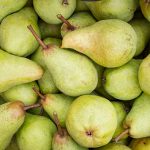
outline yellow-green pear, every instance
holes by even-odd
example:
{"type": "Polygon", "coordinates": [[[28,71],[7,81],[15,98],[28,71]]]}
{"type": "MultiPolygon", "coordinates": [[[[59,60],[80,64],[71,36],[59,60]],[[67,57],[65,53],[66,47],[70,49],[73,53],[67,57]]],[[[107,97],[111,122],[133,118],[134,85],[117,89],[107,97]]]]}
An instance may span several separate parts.
{"type": "Polygon", "coordinates": [[[76,4],[77,2],[76,7],[75,11],[77,12],[82,11],[88,11],[89,10],[84,1],[82,0],[77,0],[76,4]]]}

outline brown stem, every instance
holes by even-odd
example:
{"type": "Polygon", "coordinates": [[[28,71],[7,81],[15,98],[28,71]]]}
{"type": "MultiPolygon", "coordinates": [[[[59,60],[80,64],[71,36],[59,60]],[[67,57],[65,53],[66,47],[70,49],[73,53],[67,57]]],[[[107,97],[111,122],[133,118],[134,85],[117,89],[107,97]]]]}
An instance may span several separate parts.
{"type": "Polygon", "coordinates": [[[33,108],[41,107],[41,104],[39,103],[35,104],[26,106],[24,106],[24,110],[26,111],[33,108]]]}
{"type": "Polygon", "coordinates": [[[54,121],[58,129],[58,133],[62,138],[64,136],[64,132],[62,126],[61,128],[60,122],[58,118],[58,116],[56,112],[53,113],[54,119],[54,121]]]}
{"type": "Polygon", "coordinates": [[[33,35],[38,42],[42,47],[44,49],[48,49],[48,45],[45,44],[40,38],[35,31],[31,25],[27,26],[27,27],[33,35]]]}
{"type": "Polygon", "coordinates": [[[124,136],[129,134],[129,129],[127,129],[124,131],[113,140],[116,142],[116,143],[124,137],[124,136]]]}
{"type": "Polygon", "coordinates": [[[150,3],[150,0],[144,0],[145,3],[150,3]]]}
{"type": "Polygon", "coordinates": [[[67,25],[67,29],[72,30],[72,31],[76,29],[73,25],[71,25],[69,21],[64,18],[61,14],[58,14],[57,17],[59,19],[64,23],[67,25]]]}
{"type": "Polygon", "coordinates": [[[32,88],[37,95],[43,100],[47,99],[45,97],[45,96],[40,93],[39,90],[38,90],[34,87],[32,88]]]}
{"type": "Polygon", "coordinates": [[[62,3],[63,4],[69,5],[68,0],[63,0],[62,3]]]}

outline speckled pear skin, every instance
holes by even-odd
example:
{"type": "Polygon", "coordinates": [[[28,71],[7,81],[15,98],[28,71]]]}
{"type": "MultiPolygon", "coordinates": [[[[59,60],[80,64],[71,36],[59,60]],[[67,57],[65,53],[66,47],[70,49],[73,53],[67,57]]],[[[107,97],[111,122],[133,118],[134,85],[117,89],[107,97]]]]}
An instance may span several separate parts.
{"type": "Polygon", "coordinates": [[[133,138],[138,138],[149,137],[150,135],[150,130],[149,126],[150,122],[150,115],[149,117],[150,109],[150,95],[144,94],[144,93],[139,97],[137,98],[133,104],[132,108],[128,114],[124,122],[124,127],[125,129],[129,129],[129,136],[131,136],[133,138]]]}
{"type": "Polygon", "coordinates": [[[16,138],[17,138],[17,142],[20,150],[34,150],[32,149],[41,150],[51,150],[51,146],[52,138],[54,134],[56,131],[56,127],[53,122],[49,119],[45,117],[41,116],[34,115],[28,114],[27,113],[24,124],[23,125],[17,133],[16,138]]]}
{"type": "MultiPolygon", "coordinates": [[[[117,127],[115,132],[113,136],[114,139],[116,137],[124,131],[123,124],[124,121],[127,114],[126,110],[125,109],[125,105],[121,102],[116,101],[112,101],[112,103],[116,111],[117,117],[117,127]]],[[[125,136],[127,137],[124,137],[125,140],[128,136],[125,136]]]]}
{"type": "Polygon", "coordinates": [[[11,141],[11,142],[7,148],[5,149],[8,150],[19,150],[19,148],[17,144],[16,137],[14,136],[11,141]]]}
{"type": "Polygon", "coordinates": [[[9,102],[18,100],[23,102],[26,105],[31,105],[35,103],[38,99],[38,98],[37,94],[33,91],[33,87],[37,88],[35,89],[39,89],[39,88],[36,82],[29,82],[31,83],[27,83],[15,86],[4,92],[0,94],[4,100],[9,102]]]}
{"type": "Polygon", "coordinates": [[[61,3],[64,1],[60,0],[33,0],[34,9],[41,19],[50,24],[60,24],[61,22],[57,17],[58,14],[62,14],[66,19],[70,17],[73,13],[76,7],[76,0],[70,0],[68,1],[69,5],[63,4],[61,3]]]}
{"type": "Polygon", "coordinates": [[[98,77],[96,69],[93,63],[90,59],[85,56],[70,50],[60,48],[57,46],[53,46],[48,49],[44,51],[44,60],[46,65],[52,76],[54,82],[57,88],[63,93],[70,96],[77,96],[91,93],[96,87],[98,81],[98,77]]]}
{"type": "Polygon", "coordinates": [[[139,84],[138,77],[138,72],[141,61],[141,60],[132,59],[132,60],[127,63],[124,65],[120,67],[114,68],[107,68],[104,72],[105,81],[104,86],[105,90],[113,97],[120,100],[131,100],[137,97],[141,94],[142,91],[139,84]]]}
{"type": "Polygon", "coordinates": [[[44,109],[48,114],[53,121],[54,121],[54,117],[53,113],[56,112],[58,116],[60,124],[63,127],[67,126],[65,125],[67,113],[68,113],[68,110],[71,104],[75,98],[73,97],[68,96],[63,94],[48,94],[44,97],[46,97],[45,100],[42,100],[42,105],[44,109]]]}
{"type": "Polygon", "coordinates": [[[41,78],[43,74],[43,71],[41,67],[34,62],[26,58],[18,57],[20,56],[15,56],[3,51],[4,50],[0,50],[0,66],[1,70],[0,77],[0,93],[1,93],[8,90],[9,89],[20,84],[31,82],[37,80],[41,78]]]}
{"type": "Polygon", "coordinates": [[[69,109],[66,121],[66,124],[67,130],[71,136],[79,145],[90,148],[94,148],[99,147],[105,145],[110,142],[115,131],[117,126],[117,117],[115,109],[111,102],[104,98],[99,96],[89,95],[83,95],[85,96],[81,96],[74,100],[69,109]]]}
{"type": "Polygon", "coordinates": [[[86,4],[90,10],[97,20],[112,19],[119,19],[127,22],[133,18],[134,14],[134,13],[136,10],[139,4],[138,0],[128,0],[124,1],[116,0],[99,0],[101,1],[87,2],[86,3],[86,4]]]}
{"type": "Polygon", "coordinates": [[[117,67],[121,66],[131,60],[134,55],[136,51],[136,47],[137,37],[135,32],[131,25],[123,21],[116,19],[109,19],[107,20],[103,20],[98,22],[93,25],[80,29],[74,31],[69,33],[65,36],[64,37],[62,43],[62,48],[70,48],[75,50],[88,56],[89,57],[98,64],[105,67],[110,68],[117,67]]]}
{"type": "Polygon", "coordinates": [[[103,147],[97,148],[94,150],[130,150],[132,149],[127,146],[122,144],[113,143],[109,143],[109,144],[103,147]]]}
{"type": "Polygon", "coordinates": [[[146,93],[150,95],[150,54],[145,58],[144,58],[139,68],[138,76],[141,89],[146,93]]]}
{"type": "Polygon", "coordinates": [[[21,10],[15,13],[8,16],[4,19],[3,20],[0,26],[0,44],[1,48],[10,53],[19,56],[23,56],[25,57],[31,54],[37,49],[39,45],[38,43],[33,36],[28,30],[27,27],[28,25],[32,25],[34,29],[40,37],[40,33],[39,28],[37,24],[38,18],[35,12],[32,8],[28,7],[26,7],[21,10]]]}
{"type": "Polygon", "coordinates": [[[131,24],[135,31],[137,35],[137,46],[135,56],[137,56],[142,53],[149,41],[150,37],[150,24],[147,20],[142,18],[143,19],[133,19],[133,20],[129,22],[131,24]]]}
{"type": "Polygon", "coordinates": [[[150,21],[150,3],[145,1],[146,0],[139,0],[140,4],[140,6],[142,13],[147,20],[150,21]]]}
{"type": "MultiPolygon", "coordinates": [[[[80,12],[76,13],[68,19],[69,23],[75,27],[77,29],[92,25],[92,24],[96,23],[96,21],[90,13],[86,12],[80,12]]],[[[62,27],[61,25],[61,34],[63,38],[68,32],[70,32],[72,31],[68,29],[66,24],[63,23],[62,27]]]]}
{"type": "Polygon", "coordinates": [[[0,3],[0,22],[1,22],[3,18],[10,14],[19,10],[26,4],[27,0],[1,0],[0,3]]]}
{"type": "Polygon", "coordinates": [[[147,138],[133,139],[130,144],[130,146],[132,149],[133,150],[149,150],[150,148],[150,139],[148,136],[147,138]]]}
{"type": "Polygon", "coordinates": [[[17,102],[12,102],[6,103],[2,105],[0,105],[0,136],[1,134],[0,143],[0,148],[1,150],[5,150],[11,141],[11,140],[13,136],[18,130],[20,128],[24,121],[25,115],[24,109],[23,108],[24,106],[22,102],[16,101],[17,102]]]}

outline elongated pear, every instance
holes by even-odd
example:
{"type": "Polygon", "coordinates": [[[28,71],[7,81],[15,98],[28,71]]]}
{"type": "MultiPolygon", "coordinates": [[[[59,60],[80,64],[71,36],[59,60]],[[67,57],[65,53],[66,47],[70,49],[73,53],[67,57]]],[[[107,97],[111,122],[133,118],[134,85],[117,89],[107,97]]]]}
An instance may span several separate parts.
{"type": "Polygon", "coordinates": [[[108,144],[112,138],[117,126],[117,117],[116,112],[114,107],[110,101],[102,97],[93,95],[83,95],[85,96],[81,96],[74,100],[69,109],[66,121],[66,126],[69,133],[74,140],[80,145],[85,147],[94,148],[102,146],[108,144]]]}
{"type": "Polygon", "coordinates": [[[51,1],[47,0],[33,0],[33,2],[34,8],[36,12],[42,20],[43,20],[47,23],[52,24],[59,24],[62,22],[57,18],[57,14],[62,14],[65,18],[69,18],[72,14],[74,11],[76,7],[76,0],[65,0],[67,1],[61,0],[49,0],[51,1]]]}
{"type": "Polygon", "coordinates": [[[34,87],[38,89],[39,89],[39,88],[36,82],[29,82],[31,83],[27,83],[15,86],[16,87],[13,87],[6,91],[0,94],[4,100],[9,102],[18,100],[23,102],[26,105],[31,105],[35,103],[38,99],[38,97],[35,92],[34,92],[32,88],[34,88],[34,87]]]}
{"type": "Polygon", "coordinates": [[[109,68],[122,66],[130,60],[131,60],[134,55],[136,51],[136,47],[137,37],[135,32],[131,25],[123,21],[115,19],[110,19],[106,20],[103,20],[98,22],[93,25],[80,29],[74,31],[67,34],[63,39],[62,44],[62,48],[70,48],[75,50],[88,56],[89,57],[98,64],[105,67],[109,68]]]}
{"type": "Polygon", "coordinates": [[[144,58],[139,68],[138,76],[141,89],[146,93],[150,95],[150,54],[145,58],[144,58]]]}
{"type": "Polygon", "coordinates": [[[98,77],[96,69],[92,61],[85,56],[72,51],[67,49],[62,49],[55,45],[47,45],[38,38],[35,32],[31,26],[28,26],[29,29],[40,43],[43,48],[44,59],[46,66],[50,72],[54,81],[55,84],[58,89],[65,94],[71,96],[77,96],[91,93],[96,87],[98,81],[98,77]]]}
{"type": "Polygon", "coordinates": [[[24,124],[23,125],[17,133],[16,138],[17,136],[17,142],[20,150],[31,150],[35,149],[36,150],[51,150],[52,137],[56,131],[56,127],[53,122],[49,119],[45,117],[41,116],[34,115],[28,114],[27,113],[24,124]]]}
{"type": "Polygon", "coordinates": [[[3,20],[0,26],[0,44],[1,48],[10,53],[19,56],[23,56],[25,57],[31,54],[37,49],[39,45],[37,41],[33,38],[32,34],[28,32],[27,25],[31,24],[34,28],[38,35],[40,36],[40,33],[39,28],[37,23],[38,19],[38,18],[35,12],[32,8],[28,7],[26,7],[21,10],[15,13],[8,16],[4,19],[3,20]]]}
{"type": "Polygon", "coordinates": [[[43,71],[41,67],[34,62],[26,58],[24,58],[12,55],[8,53],[3,51],[4,50],[0,50],[0,66],[1,70],[0,75],[0,93],[6,91],[14,86],[16,86],[20,84],[31,82],[37,80],[41,78],[43,74],[43,71]]]}
{"type": "Polygon", "coordinates": [[[19,10],[26,4],[27,0],[6,0],[8,1],[4,0],[1,0],[0,3],[1,8],[0,11],[0,22],[1,22],[3,18],[10,14],[19,10]]]}

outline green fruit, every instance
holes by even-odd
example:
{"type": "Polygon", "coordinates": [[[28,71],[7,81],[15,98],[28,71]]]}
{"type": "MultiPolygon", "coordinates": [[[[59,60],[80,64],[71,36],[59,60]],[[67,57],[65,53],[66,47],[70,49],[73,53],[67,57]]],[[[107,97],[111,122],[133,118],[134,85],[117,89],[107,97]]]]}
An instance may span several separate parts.
{"type": "Polygon", "coordinates": [[[30,82],[37,80],[41,78],[43,74],[43,71],[41,67],[34,62],[26,58],[24,58],[12,55],[3,51],[4,50],[0,50],[0,66],[1,70],[0,77],[0,93],[4,92],[11,88],[20,84],[22,84],[30,82]]]}
{"type": "Polygon", "coordinates": [[[18,101],[16,102],[12,102],[6,103],[2,105],[0,105],[0,123],[1,121],[0,130],[0,136],[1,134],[0,141],[0,150],[5,150],[10,143],[13,136],[21,126],[23,124],[25,116],[25,113],[23,107],[24,107],[23,103],[22,103],[18,101]]]}
{"type": "Polygon", "coordinates": [[[137,46],[135,56],[136,56],[142,53],[148,43],[148,42],[150,38],[150,24],[147,20],[143,19],[133,19],[130,23],[134,29],[137,35],[137,46]]]}
{"type": "Polygon", "coordinates": [[[52,138],[55,132],[56,132],[56,128],[54,124],[51,120],[47,118],[42,116],[39,116],[28,114],[27,113],[24,124],[23,125],[17,134],[17,142],[20,150],[34,150],[32,149],[39,150],[51,150],[51,146],[52,138]]]}
{"type": "Polygon", "coordinates": [[[19,148],[17,144],[16,137],[14,136],[11,141],[11,142],[7,148],[5,149],[8,150],[19,150],[19,148]]]}
{"type": "Polygon", "coordinates": [[[1,95],[4,100],[9,102],[18,100],[23,102],[26,105],[31,105],[35,103],[37,101],[38,97],[36,93],[34,92],[32,88],[35,87],[38,89],[39,89],[39,88],[36,82],[33,82],[29,83],[18,85],[14,87],[13,87],[6,91],[2,93],[1,94],[1,95]]]}
{"type": "Polygon", "coordinates": [[[150,54],[145,58],[144,58],[139,68],[138,76],[141,89],[146,93],[150,95],[150,54]]]}
{"type": "Polygon", "coordinates": [[[71,105],[69,109],[66,121],[66,126],[69,133],[74,140],[80,145],[86,147],[94,148],[95,147],[99,147],[105,145],[110,142],[115,131],[117,126],[117,117],[115,109],[111,103],[106,99],[102,97],[98,96],[90,95],[85,95],[77,98],[71,105]]]}
{"type": "MultiPolygon", "coordinates": [[[[83,28],[87,26],[89,26],[95,23],[96,21],[90,13],[86,12],[78,12],[80,13],[76,13],[68,19],[68,22],[76,29],[74,30],[78,29],[83,28]]],[[[69,26],[66,24],[64,22],[61,28],[61,34],[63,38],[67,33],[72,31],[71,27],[70,29],[69,26]]]]}
{"type": "Polygon", "coordinates": [[[37,48],[39,44],[38,43],[34,38],[27,28],[28,25],[32,25],[33,27],[36,31],[38,35],[40,35],[39,26],[38,28],[37,22],[38,18],[36,14],[33,9],[29,7],[26,7],[24,8],[18,12],[15,13],[8,16],[4,19],[3,20],[0,26],[0,44],[1,48],[10,53],[19,56],[23,56],[25,57],[33,53],[37,48]]]}
{"type": "Polygon", "coordinates": [[[112,19],[120,19],[127,22],[133,18],[134,14],[135,11],[138,6],[138,0],[127,0],[123,1],[117,0],[99,0],[101,1],[87,2],[86,3],[86,4],[90,10],[97,20],[112,19]]]}
{"type": "Polygon", "coordinates": [[[137,97],[141,94],[142,91],[139,84],[138,77],[138,72],[141,61],[142,60],[137,60],[133,59],[126,64],[120,67],[114,68],[109,68],[104,71],[105,82],[104,85],[105,90],[112,96],[117,99],[122,100],[131,100],[137,97]]]}
{"type": "Polygon", "coordinates": [[[26,4],[27,0],[6,0],[8,1],[4,0],[1,0],[0,3],[0,22],[1,22],[3,18],[10,14],[19,10],[26,4]]]}
{"type": "Polygon", "coordinates": [[[98,64],[102,66],[110,68],[114,67],[118,67],[121,66],[131,60],[135,53],[136,49],[136,45],[137,39],[136,34],[132,26],[127,23],[120,20],[114,19],[110,19],[108,20],[103,20],[98,22],[91,26],[76,30],[67,34],[63,39],[62,44],[62,48],[70,48],[75,50],[88,56],[89,57],[98,64]]]}
{"type": "Polygon", "coordinates": [[[77,12],[81,11],[85,11],[89,10],[85,3],[86,2],[84,2],[81,0],[77,0],[76,8],[75,11],[77,12]]]}
{"type": "Polygon", "coordinates": [[[53,24],[59,24],[62,22],[57,18],[57,14],[62,14],[65,18],[69,18],[72,14],[74,11],[76,7],[76,0],[68,0],[70,1],[66,0],[68,1],[68,4],[63,4],[63,0],[41,0],[43,1],[39,0],[33,0],[33,2],[34,8],[37,13],[41,19],[45,21],[46,23],[53,24]]]}

